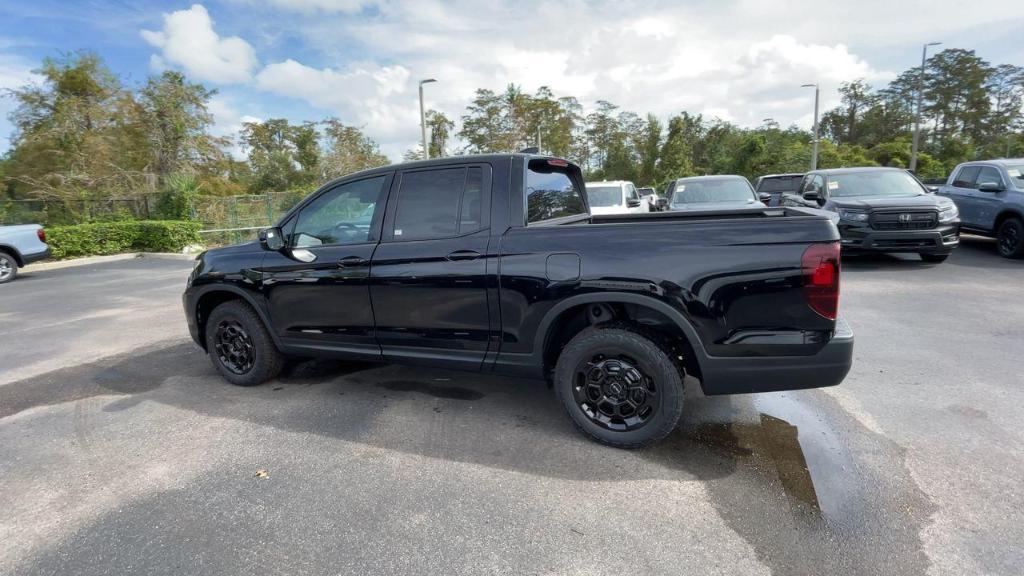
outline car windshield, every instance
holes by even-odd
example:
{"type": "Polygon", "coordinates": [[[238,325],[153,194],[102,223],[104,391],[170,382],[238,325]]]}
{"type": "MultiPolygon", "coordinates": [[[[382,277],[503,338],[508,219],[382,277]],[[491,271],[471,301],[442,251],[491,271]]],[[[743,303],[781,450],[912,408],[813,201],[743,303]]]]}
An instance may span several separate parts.
{"type": "Polygon", "coordinates": [[[1024,189],[1024,164],[1020,165],[1012,165],[1006,166],[1007,172],[1015,187],[1019,189],[1024,189]]]}
{"type": "Polygon", "coordinates": [[[802,176],[786,176],[780,177],[765,178],[760,181],[758,188],[758,192],[774,193],[783,192],[795,192],[799,187],[802,176]]]}
{"type": "Polygon", "coordinates": [[[674,206],[693,203],[732,202],[744,202],[756,199],[749,184],[744,180],[736,178],[728,179],[715,179],[678,182],[671,202],[674,206]]]}
{"type": "Polygon", "coordinates": [[[620,186],[587,186],[586,190],[589,204],[592,207],[603,207],[616,206],[622,204],[622,192],[620,186]]]}
{"type": "Polygon", "coordinates": [[[913,196],[925,193],[921,185],[912,176],[901,170],[880,170],[830,175],[828,183],[828,194],[833,197],[876,196],[913,196]]]}

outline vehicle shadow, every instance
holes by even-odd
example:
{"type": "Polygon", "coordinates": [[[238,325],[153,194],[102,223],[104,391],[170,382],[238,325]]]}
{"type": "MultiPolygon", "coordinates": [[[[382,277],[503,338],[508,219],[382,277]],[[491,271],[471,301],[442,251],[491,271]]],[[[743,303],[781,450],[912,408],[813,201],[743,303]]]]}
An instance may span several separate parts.
{"type": "Polygon", "coordinates": [[[113,395],[100,409],[125,413],[144,400],[221,419],[230,419],[291,432],[320,435],[363,446],[553,478],[592,482],[654,480],[703,482],[709,500],[726,523],[752,545],[761,560],[778,569],[798,567],[811,573],[824,557],[835,573],[864,573],[860,557],[878,553],[878,543],[864,533],[865,525],[892,535],[884,547],[894,553],[886,557],[904,573],[920,572],[918,530],[930,507],[916,490],[898,450],[853,423],[821,393],[805,392],[720,397],[703,397],[696,382],[688,378],[687,400],[681,424],[667,439],[650,448],[630,451],[611,449],[587,440],[576,431],[545,383],[424,368],[318,360],[294,363],[281,377],[256,388],[238,388],[225,383],[194,344],[185,342],[142,349],[130,354],[80,365],[0,386],[0,419],[35,407],[113,395]],[[847,446],[855,442],[867,447],[873,462],[893,461],[879,470],[865,468],[847,446]],[[878,495],[868,488],[885,484],[893,488],[878,495]],[[794,546],[793,531],[804,535],[794,546]],[[904,509],[920,511],[910,519],[904,509]]]}
{"type": "Polygon", "coordinates": [[[105,412],[127,410],[145,399],[220,418],[246,420],[291,431],[315,434],[427,456],[460,460],[502,469],[579,480],[621,480],[645,477],[711,479],[731,475],[740,460],[783,453],[802,459],[796,429],[754,411],[749,397],[703,397],[696,382],[688,379],[689,391],[681,426],[667,439],[653,447],[632,451],[613,450],[585,439],[574,427],[544,382],[421,368],[315,359],[291,364],[279,378],[256,388],[241,388],[228,385],[217,374],[203,353],[189,343],[180,343],[80,365],[0,386],[0,419],[31,408],[114,394],[123,396],[104,405],[105,412]],[[408,422],[401,432],[379,424],[393,417],[408,422]]]}

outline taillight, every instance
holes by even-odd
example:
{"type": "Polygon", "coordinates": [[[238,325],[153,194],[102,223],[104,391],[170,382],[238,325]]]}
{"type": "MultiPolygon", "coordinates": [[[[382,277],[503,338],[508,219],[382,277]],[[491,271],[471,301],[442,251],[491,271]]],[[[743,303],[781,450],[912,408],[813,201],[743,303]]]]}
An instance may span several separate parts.
{"type": "Polygon", "coordinates": [[[46,235],[44,229],[40,228],[36,230],[37,238],[38,236],[39,241],[45,243],[46,241],[46,235]]]}
{"type": "Polygon", "coordinates": [[[809,306],[816,312],[826,318],[834,320],[837,316],[839,296],[840,264],[840,246],[838,242],[813,244],[804,251],[801,259],[804,297],[809,306]]]}

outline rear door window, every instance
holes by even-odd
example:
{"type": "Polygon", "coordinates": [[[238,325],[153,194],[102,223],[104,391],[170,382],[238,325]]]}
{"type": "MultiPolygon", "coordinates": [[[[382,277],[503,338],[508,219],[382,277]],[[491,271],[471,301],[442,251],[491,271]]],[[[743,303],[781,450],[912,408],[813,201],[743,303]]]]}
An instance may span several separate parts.
{"type": "Polygon", "coordinates": [[[483,169],[479,166],[446,168],[403,173],[398,195],[393,232],[393,241],[425,240],[453,237],[481,230],[483,226],[483,206],[484,184],[483,169]]]}
{"type": "Polygon", "coordinates": [[[527,172],[526,188],[527,198],[527,223],[534,223],[557,218],[579,215],[587,213],[581,192],[563,168],[540,162],[530,162],[527,172]]]}

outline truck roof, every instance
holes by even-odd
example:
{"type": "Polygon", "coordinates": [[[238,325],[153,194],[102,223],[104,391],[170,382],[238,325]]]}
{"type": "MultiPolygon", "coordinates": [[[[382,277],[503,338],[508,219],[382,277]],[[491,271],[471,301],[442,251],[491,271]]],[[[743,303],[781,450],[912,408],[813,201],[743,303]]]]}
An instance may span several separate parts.
{"type": "Polygon", "coordinates": [[[520,157],[528,161],[538,159],[546,160],[551,159],[564,160],[555,156],[525,153],[489,153],[485,154],[469,154],[426,159],[396,163],[350,173],[333,179],[320,186],[322,187],[338,181],[350,179],[354,176],[366,176],[398,170],[411,168],[437,166],[452,164],[463,164],[467,162],[486,162],[496,160],[506,160],[511,158],[520,157]]]}

